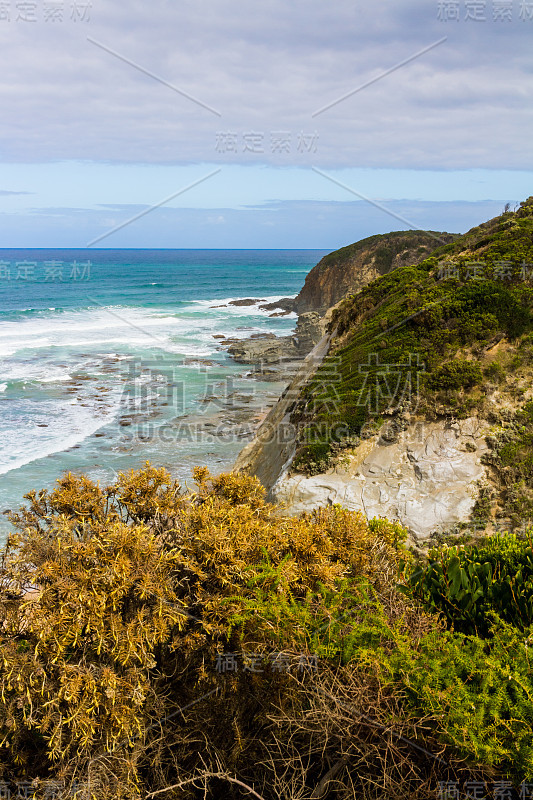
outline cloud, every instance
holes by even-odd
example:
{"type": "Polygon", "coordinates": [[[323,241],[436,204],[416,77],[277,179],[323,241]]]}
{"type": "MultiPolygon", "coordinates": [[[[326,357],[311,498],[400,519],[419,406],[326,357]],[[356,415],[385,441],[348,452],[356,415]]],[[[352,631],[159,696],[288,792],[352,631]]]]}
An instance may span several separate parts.
{"type": "Polygon", "coordinates": [[[481,167],[531,169],[532,155],[528,137],[518,132],[533,129],[533,81],[530,48],[533,20],[520,20],[516,3],[512,22],[493,22],[491,0],[486,5],[487,22],[466,21],[463,1],[459,22],[439,22],[437,0],[406,0],[400,4],[373,5],[357,0],[337,0],[333,8],[318,0],[272,0],[251,6],[249,0],[168,3],[160,0],[150,3],[94,0],[90,24],[2,22],[0,97],[2,109],[0,152],[5,161],[83,160],[169,164],[195,162],[246,163],[250,156],[242,144],[245,131],[263,134],[263,152],[255,153],[256,161],[277,166],[311,164],[326,168],[358,166],[447,169],[481,167]],[[313,112],[445,36],[448,40],[313,119],[313,112]],[[87,40],[88,36],[223,113],[221,118],[87,40]],[[281,130],[292,135],[292,150],[272,152],[271,136],[281,130]],[[236,151],[217,150],[217,134],[224,131],[237,135],[236,151]],[[318,134],[317,152],[297,151],[297,136],[318,134]]]}
{"type": "Polygon", "coordinates": [[[14,196],[25,195],[29,195],[33,194],[32,192],[22,191],[21,191],[0,190],[0,196],[14,196]]]}

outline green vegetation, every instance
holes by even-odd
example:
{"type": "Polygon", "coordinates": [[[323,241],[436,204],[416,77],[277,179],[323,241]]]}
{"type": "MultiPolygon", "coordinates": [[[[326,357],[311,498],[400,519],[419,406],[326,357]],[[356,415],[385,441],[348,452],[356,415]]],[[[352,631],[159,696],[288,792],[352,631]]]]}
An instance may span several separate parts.
{"type": "Polygon", "coordinates": [[[351,261],[358,253],[378,245],[374,253],[374,263],[377,269],[383,274],[387,273],[392,267],[395,256],[401,255],[406,248],[417,248],[417,252],[420,258],[426,256],[442,241],[454,240],[458,235],[429,231],[406,230],[387,234],[376,234],[337,250],[323,257],[321,264],[325,267],[335,264],[340,264],[351,261]]]}
{"type": "MultiPolygon", "coordinates": [[[[533,520],[533,491],[532,487],[533,473],[533,402],[529,401],[517,408],[516,412],[508,417],[501,428],[487,439],[492,450],[483,457],[483,462],[496,469],[501,487],[500,494],[501,516],[509,519],[512,525],[520,526],[533,520]]],[[[520,350],[525,351],[525,343],[520,350]]]]}
{"type": "Polygon", "coordinates": [[[470,388],[480,382],[482,378],[481,368],[478,363],[457,359],[435,369],[427,381],[426,386],[430,389],[451,389],[470,388]]]}
{"type": "Polygon", "coordinates": [[[531,668],[531,656],[528,646],[531,627],[525,633],[512,627],[497,623],[491,631],[490,643],[481,638],[448,632],[431,634],[425,638],[416,652],[409,648],[394,659],[396,670],[402,677],[409,702],[420,716],[437,717],[440,740],[450,746],[455,753],[463,755],[467,762],[498,769],[496,774],[505,774],[517,787],[523,780],[530,781],[533,771],[532,719],[533,715],[531,668]]]}
{"type": "Polygon", "coordinates": [[[426,798],[435,794],[437,780],[477,778],[519,781],[533,777],[533,684],[528,646],[533,635],[533,559],[530,541],[502,535],[474,549],[434,551],[428,562],[419,563],[405,549],[406,530],[381,518],[368,522],[336,505],[294,520],[266,502],[257,479],[233,475],[210,476],[206,469],[195,469],[196,490],[184,492],[165,470],[147,466],[143,471],[120,475],[115,484],[102,488],[83,477],[64,476],[53,491],[28,494],[29,506],[11,518],[18,529],[4,552],[0,603],[0,781],[35,780],[30,796],[45,800],[47,781],[56,780],[79,798],[185,798],[258,796],[267,800],[319,797],[335,767],[328,798],[426,798]]]}
{"type": "Polygon", "coordinates": [[[440,634],[435,632],[426,638],[414,661],[412,652],[400,656],[401,669],[408,677],[409,695],[419,712],[441,713],[443,739],[468,758],[474,757],[484,764],[498,765],[517,775],[530,775],[533,768],[533,741],[530,728],[533,717],[530,649],[533,639],[533,548],[530,531],[524,539],[507,533],[487,538],[478,546],[454,547],[443,546],[430,552],[427,560],[404,562],[402,591],[419,601],[429,611],[440,612],[450,630],[440,634]]]}
{"type": "Polygon", "coordinates": [[[514,534],[498,534],[487,539],[482,545],[465,548],[457,546],[430,551],[427,562],[410,571],[408,582],[412,595],[423,602],[425,606],[443,614],[450,625],[463,633],[487,636],[493,620],[491,615],[496,612],[500,619],[520,630],[524,630],[533,624],[533,549],[531,539],[520,539],[514,534]]]}
{"type": "MultiPolygon", "coordinates": [[[[418,264],[399,268],[368,285],[356,295],[348,296],[334,311],[329,329],[338,333],[330,353],[305,389],[292,417],[300,429],[299,445],[294,467],[308,474],[319,472],[334,461],[338,453],[385,415],[414,411],[428,415],[464,417],[475,407],[482,412],[483,381],[498,377],[498,366],[489,367],[485,374],[481,363],[486,350],[504,337],[519,353],[523,343],[531,345],[533,294],[533,201],[530,197],[516,213],[509,212],[475,229],[440,248],[418,264]]],[[[505,366],[513,373],[525,363],[520,356],[505,366]]]]}

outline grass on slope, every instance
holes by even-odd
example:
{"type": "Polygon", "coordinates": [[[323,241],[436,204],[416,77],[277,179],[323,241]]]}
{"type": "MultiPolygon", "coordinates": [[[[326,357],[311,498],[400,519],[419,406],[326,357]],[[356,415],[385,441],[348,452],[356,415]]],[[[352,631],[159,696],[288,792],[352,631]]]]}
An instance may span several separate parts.
{"type": "Polygon", "coordinates": [[[476,361],[488,344],[502,338],[517,343],[532,331],[533,281],[533,198],[528,198],[516,212],[508,212],[472,230],[454,242],[440,248],[419,264],[400,268],[371,283],[356,295],[350,295],[335,309],[330,328],[337,331],[337,338],[330,353],[304,391],[292,417],[300,426],[300,438],[294,467],[308,474],[321,472],[331,464],[339,452],[381,426],[385,415],[397,415],[407,411],[436,415],[465,416],[484,402],[486,376],[476,361]]]}

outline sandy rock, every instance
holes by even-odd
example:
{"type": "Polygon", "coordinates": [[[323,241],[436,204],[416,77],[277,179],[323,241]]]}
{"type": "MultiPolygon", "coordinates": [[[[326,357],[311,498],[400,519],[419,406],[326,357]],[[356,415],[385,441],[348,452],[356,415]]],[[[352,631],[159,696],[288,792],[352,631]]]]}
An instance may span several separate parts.
{"type": "Polygon", "coordinates": [[[307,355],[320,340],[325,332],[324,327],[321,322],[321,316],[316,312],[307,312],[300,315],[297,323],[294,336],[298,350],[301,355],[307,355]]]}
{"type": "Polygon", "coordinates": [[[361,511],[367,518],[380,516],[399,521],[410,530],[415,541],[427,539],[432,533],[469,520],[478,494],[477,482],[487,477],[480,458],[487,449],[485,441],[486,426],[473,417],[453,424],[442,422],[427,423],[423,422],[411,423],[392,444],[378,437],[363,443],[367,449],[361,456],[356,449],[348,465],[318,476],[282,475],[272,489],[272,496],[287,505],[290,513],[299,514],[322,505],[337,503],[351,510],[361,511]]]}

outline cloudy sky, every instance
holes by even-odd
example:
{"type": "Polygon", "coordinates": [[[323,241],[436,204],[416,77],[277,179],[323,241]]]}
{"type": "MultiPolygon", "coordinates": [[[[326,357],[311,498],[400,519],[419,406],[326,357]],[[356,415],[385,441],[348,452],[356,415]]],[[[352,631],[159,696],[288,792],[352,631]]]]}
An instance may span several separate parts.
{"type": "Polygon", "coordinates": [[[127,0],[0,0],[0,247],[293,247],[334,248],[371,234],[412,227],[463,231],[533,193],[533,0],[336,0],[332,4],[311,0],[179,0],[127,0]]]}

